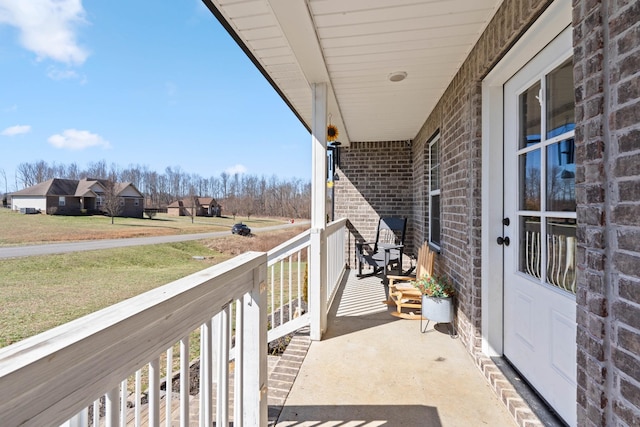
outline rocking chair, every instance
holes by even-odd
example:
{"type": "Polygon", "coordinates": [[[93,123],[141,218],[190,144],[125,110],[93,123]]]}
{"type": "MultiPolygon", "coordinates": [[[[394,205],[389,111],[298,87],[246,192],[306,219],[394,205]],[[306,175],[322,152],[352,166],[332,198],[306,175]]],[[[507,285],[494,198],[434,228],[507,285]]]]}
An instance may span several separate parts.
{"type": "Polygon", "coordinates": [[[435,253],[429,247],[428,242],[424,242],[419,250],[416,265],[416,276],[388,276],[389,281],[388,300],[384,302],[389,306],[396,305],[397,311],[390,313],[394,316],[409,319],[421,319],[422,315],[418,315],[413,312],[406,313],[401,310],[407,308],[420,310],[422,294],[418,289],[408,282],[413,281],[424,276],[431,276],[433,272],[434,257],[435,253]]]}
{"type": "Polygon", "coordinates": [[[358,277],[365,277],[375,275],[381,272],[383,273],[383,283],[387,284],[387,269],[396,266],[399,275],[402,275],[402,266],[404,246],[404,242],[406,230],[406,218],[388,217],[379,219],[375,242],[362,242],[356,243],[356,258],[358,262],[358,277]],[[362,268],[365,263],[373,268],[373,272],[368,274],[362,274],[362,268]]]}

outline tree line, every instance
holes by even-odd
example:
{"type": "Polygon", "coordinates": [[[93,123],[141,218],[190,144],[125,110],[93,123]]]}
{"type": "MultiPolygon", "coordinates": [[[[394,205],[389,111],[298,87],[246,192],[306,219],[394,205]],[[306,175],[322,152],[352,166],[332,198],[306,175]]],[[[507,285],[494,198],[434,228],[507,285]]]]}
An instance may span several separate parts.
{"type": "Polygon", "coordinates": [[[85,178],[106,179],[116,182],[131,182],[145,197],[145,208],[163,208],[177,200],[198,197],[212,197],[222,205],[224,214],[245,216],[258,215],[303,218],[310,218],[311,183],[300,179],[281,179],[274,175],[270,177],[241,174],[231,174],[223,172],[218,176],[204,178],[200,175],[187,173],[178,166],[167,167],[163,173],[150,170],[147,166],[133,165],[123,168],[113,164],[107,166],[105,160],[89,163],[84,170],[75,163],[65,164],[50,164],[43,160],[32,163],[22,163],[17,166],[15,177],[17,190],[54,178],[81,180],[85,178]]]}

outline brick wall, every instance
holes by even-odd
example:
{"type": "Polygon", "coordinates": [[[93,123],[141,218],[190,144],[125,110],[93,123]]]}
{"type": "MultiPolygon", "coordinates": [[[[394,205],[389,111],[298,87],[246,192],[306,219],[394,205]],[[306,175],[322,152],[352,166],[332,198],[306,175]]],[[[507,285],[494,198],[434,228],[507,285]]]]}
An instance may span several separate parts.
{"type": "Polygon", "coordinates": [[[624,1],[575,1],[574,5],[574,74],[576,86],[576,153],[577,161],[576,190],[578,205],[578,377],[578,425],[640,425],[640,226],[640,71],[640,3],[624,1]]]}
{"type": "Polygon", "coordinates": [[[133,198],[124,198],[124,205],[120,214],[120,216],[124,217],[141,218],[143,217],[143,199],[141,198],[137,199],[133,198]],[[136,206],[136,200],[138,204],[136,206]]]}
{"type": "Polygon", "coordinates": [[[458,290],[456,326],[461,339],[470,352],[477,352],[481,345],[481,170],[481,131],[482,111],[481,80],[535,20],[550,4],[552,0],[505,0],[444,94],[409,147],[405,142],[356,143],[341,152],[340,180],[336,184],[336,217],[347,216],[354,225],[355,234],[371,240],[374,236],[377,218],[382,215],[399,214],[409,217],[410,240],[415,248],[428,238],[428,180],[427,171],[428,147],[426,143],[436,132],[440,132],[441,176],[442,253],[436,259],[435,272],[446,274],[453,279],[458,290]],[[389,167],[401,173],[388,186],[387,180],[393,175],[386,174],[389,167]]]}
{"type": "Polygon", "coordinates": [[[405,253],[410,254],[414,251],[411,244],[413,232],[412,209],[412,163],[410,142],[404,141],[394,141],[392,142],[370,142],[364,143],[352,142],[349,148],[341,148],[340,159],[341,165],[338,171],[339,180],[335,182],[336,201],[335,206],[335,218],[349,218],[352,237],[348,250],[350,267],[354,268],[353,256],[354,252],[353,238],[368,241],[374,241],[379,217],[387,216],[399,216],[408,218],[406,243],[408,243],[405,253]]]}
{"type": "Polygon", "coordinates": [[[624,421],[628,426],[640,424],[640,219],[640,3],[632,1],[618,1],[612,2],[615,7],[608,17],[609,41],[605,57],[609,74],[610,88],[608,101],[611,105],[608,140],[604,141],[608,148],[609,166],[613,172],[607,189],[612,200],[611,223],[608,231],[611,236],[612,261],[611,274],[615,302],[610,310],[615,320],[610,347],[612,351],[612,368],[614,395],[611,403],[614,422],[619,425],[624,421]]]}
{"type": "MultiPolygon", "coordinates": [[[[531,0],[527,1],[505,0],[501,6],[416,137],[413,142],[414,166],[428,158],[428,148],[425,144],[435,132],[440,131],[441,163],[441,182],[442,252],[436,259],[435,272],[446,274],[453,279],[458,290],[456,326],[461,339],[470,352],[478,352],[481,346],[481,244],[482,226],[481,222],[482,128],[482,98],[481,83],[483,78],[552,1],[546,0],[531,0]]],[[[424,229],[416,226],[415,243],[428,239],[428,208],[414,212],[414,224],[425,224],[424,229]]],[[[414,175],[414,185],[423,187],[423,200],[427,200],[426,176],[414,175]]],[[[418,175],[422,171],[415,167],[415,171],[418,175]]]]}
{"type": "MultiPolygon", "coordinates": [[[[576,178],[578,259],[577,326],[578,426],[610,425],[629,426],[640,425],[640,220],[640,2],[627,0],[573,0],[574,50],[574,76],[576,87],[576,178]]],[[[436,270],[453,278],[459,291],[456,325],[460,338],[485,374],[491,361],[479,354],[481,342],[481,127],[482,79],[552,1],[546,0],[505,0],[482,36],[411,144],[411,161],[407,163],[405,143],[357,144],[343,152],[343,172],[346,179],[337,186],[336,206],[341,206],[340,216],[348,216],[366,237],[375,232],[375,219],[393,204],[391,193],[381,195],[375,188],[387,182],[379,175],[402,148],[402,162],[412,174],[402,176],[398,182],[413,186],[396,201],[411,219],[412,239],[415,247],[428,237],[427,140],[440,131],[441,165],[442,253],[437,257],[436,270]]],[[[490,381],[513,413],[521,410],[513,406],[512,392],[502,390],[490,381]]]]}

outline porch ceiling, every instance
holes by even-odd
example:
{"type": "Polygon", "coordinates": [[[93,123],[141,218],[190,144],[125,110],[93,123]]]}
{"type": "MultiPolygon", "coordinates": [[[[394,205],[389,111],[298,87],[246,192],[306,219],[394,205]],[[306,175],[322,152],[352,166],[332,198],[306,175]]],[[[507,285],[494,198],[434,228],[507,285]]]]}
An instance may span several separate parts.
{"type": "Polygon", "coordinates": [[[329,86],[328,110],[331,122],[339,127],[341,143],[346,146],[351,141],[380,141],[413,139],[503,0],[277,0],[203,0],[270,81],[307,127],[311,128],[312,110],[310,83],[326,82],[329,86]],[[390,73],[407,72],[406,80],[394,83],[389,80],[390,73]]]}

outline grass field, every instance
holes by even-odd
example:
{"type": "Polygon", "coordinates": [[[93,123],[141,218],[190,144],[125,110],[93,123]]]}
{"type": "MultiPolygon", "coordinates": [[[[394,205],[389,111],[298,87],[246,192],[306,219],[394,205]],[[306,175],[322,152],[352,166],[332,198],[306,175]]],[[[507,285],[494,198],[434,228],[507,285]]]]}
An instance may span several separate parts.
{"type": "Polygon", "coordinates": [[[195,217],[192,224],[192,217],[177,217],[159,214],[154,219],[116,218],[113,225],[110,217],[104,216],[65,216],[37,214],[33,215],[25,215],[6,209],[0,209],[0,246],[104,239],[199,233],[230,230],[233,224],[241,221],[253,229],[285,223],[281,220],[268,218],[261,218],[227,217],[195,217]]]}
{"type": "Polygon", "coordinates": [[[0,302],[0,346],[4,346],[77,318],[200,270],[230,257],[211,250],[198,241],[177,243],[33,257],[4,260],[0,262],[0,302]],[[193,255],[203,255],[209,257],[204,260],[194,260],[193,255]]]}
{"type": "MultiPolygon", "coordinates": [[[[305,227],[296,227],[290,229],[261,233],[252,237],[245,237],[232,235],[208,240],[123,248],[0,260],[0,348],[7,345],[149,290],[223,261],[248,250],[266,251],[303,231],[305,227]],[[198,261],[194,256],[205,257],[198,261]]],[[[28,227],[23,222],[34,221],[41,237],[39,241],[35,239],[36,233],[18,243],[19,237],[13,238],[13,244],[24,243],[32,244],[51,240],[50,235],[56,235],[55,241],[75,240],[60,231],[61,224],[68,227],[75,218],[87,234],[94,235],[102,231],[112,239],[110,219],[104,223],[97,217],[88,217],[99,220],[94,222],[85,217],[59,217],[39,215],[22,215],[0,211],[0,238],[4,240],[16,232],[10,228],[28,227]],[[7,226],[6,219],[10,219],[11,225],[7,226]]],[[[197,232],[190,228],[190,218],[185,221],[171,221],[173,233],[197,232]]],[[[255,219],[247,222],[252,227],[276,224],[275,220],[255,219]]],[[[154,220],[130,220],[144,223],[160,223],[164,221],[154,220]]],[[[115,226],[119,226],[118,221],[130,221],[117,218],[115,226]]],[[[208,225],[207,231],[212,231],[212,225],[208,225]]],[[[229,219],[229,228],[234,219],[229,219]]]]}

